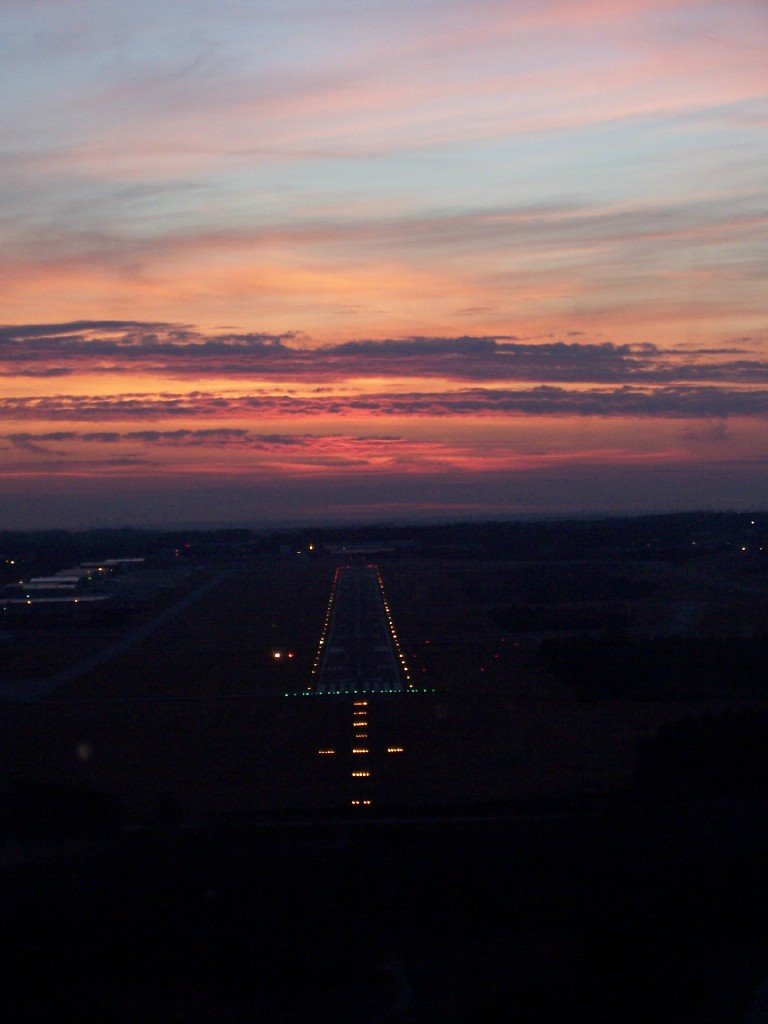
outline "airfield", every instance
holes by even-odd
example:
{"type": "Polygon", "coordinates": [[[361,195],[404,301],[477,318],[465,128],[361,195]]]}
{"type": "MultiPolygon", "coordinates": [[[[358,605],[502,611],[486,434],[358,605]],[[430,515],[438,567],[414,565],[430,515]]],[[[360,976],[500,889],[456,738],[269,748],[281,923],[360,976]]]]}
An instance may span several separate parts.
{"type": "Polygon", "coordinates": [[[247,821],[265,814],[347,813],[360,792],[349,780],[366,779],[366,814],[424,814],[505,808],[533,799],[561,801],[614,791],[633,783],[639,749],[663,724],[696,712],[743,706],[744,700],[722,696],[666,700],[580,699],[536,659],[537,645],[570,609],[575,621],[607,622],[619,603],[637,630],[697,613],[704,622],[718,605],[723,615],[755,622],[767,605],[762,581],[738,582],[715,565],[705,572],[657,563],[628,569],[624,561],[574,559],[557,569],[535,562],[430,559],[384,556],[371,568],[347,567],[337,557],[254,556],[236,565],[197,567],[193,579],[185,574],[142,619],[99,639],[118,652],[78,674],[74,656],[66,682],[49,692],[36,690],[31,676],[0,704],[1,767],[8,777],[105,793],[117,799],[127,822],[141,826],[168,812],[190,825],[223,819],[247,821]],[[352,752],[353,697],[370,699],[366,766],[352,752]],[[548,608],[549,622],[511,629],[497,610],[519,607],[548,608]],[[329,634],[329,611],[339,574],[355,597],[329,634]],[[324,637],[334,651],[317,667],[324,637]],[[371,636],[357,645],[349,638],[356,628],[371,636]],[[144,630],[132,644],[119,643],[138,630],[144,630]]]}

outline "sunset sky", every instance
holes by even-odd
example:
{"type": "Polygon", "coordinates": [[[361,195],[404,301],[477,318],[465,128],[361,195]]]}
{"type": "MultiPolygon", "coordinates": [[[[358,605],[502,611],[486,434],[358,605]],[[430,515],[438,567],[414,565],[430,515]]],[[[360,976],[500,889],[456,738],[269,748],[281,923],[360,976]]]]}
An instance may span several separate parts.
{"type": "Polygon", "coordinates": [[[0,528],[384,521],[768,506],[768,5],[762,0],[185,0],[5,0],[1,7],[0,208],[0,528]]]}

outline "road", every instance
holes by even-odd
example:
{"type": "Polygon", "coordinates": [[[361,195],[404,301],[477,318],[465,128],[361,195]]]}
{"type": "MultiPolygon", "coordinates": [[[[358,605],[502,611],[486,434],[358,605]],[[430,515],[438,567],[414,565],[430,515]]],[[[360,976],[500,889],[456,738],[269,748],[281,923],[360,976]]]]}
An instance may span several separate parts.
{"type": "Polygon", "coordinates": [[[313,688],[319,693],[350,695],[364,693],[402,693],[409,684],[408,675],[377,568],[371,565],[340,566],[336,573],[325,625],[313,671],[313,688]]]}

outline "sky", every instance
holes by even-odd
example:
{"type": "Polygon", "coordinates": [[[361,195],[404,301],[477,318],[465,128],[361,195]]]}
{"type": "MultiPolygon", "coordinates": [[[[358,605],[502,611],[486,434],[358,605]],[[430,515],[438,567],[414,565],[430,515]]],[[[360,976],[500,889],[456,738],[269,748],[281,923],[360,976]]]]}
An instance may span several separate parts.
{"type": "Polygon", "coordinates": [[[763,0],[196,0],[3,0],[0,4],[0,528],[385,522],[768,507],[768,7],[763,0]]]}

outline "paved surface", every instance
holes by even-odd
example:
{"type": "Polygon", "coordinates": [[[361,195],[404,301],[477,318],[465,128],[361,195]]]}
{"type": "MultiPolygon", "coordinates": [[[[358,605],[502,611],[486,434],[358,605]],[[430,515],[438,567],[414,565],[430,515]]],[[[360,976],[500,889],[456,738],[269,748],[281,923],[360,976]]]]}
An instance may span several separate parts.
{"type": "Polygon", "coordinates": [[[339,567],[336,574],[324,631],[320,643],[314,674],[316,691],[320,693],[347,694],[404,692],[406,686],[406,674],[393,625],[377,568],[367,565],[339,567]]]}

